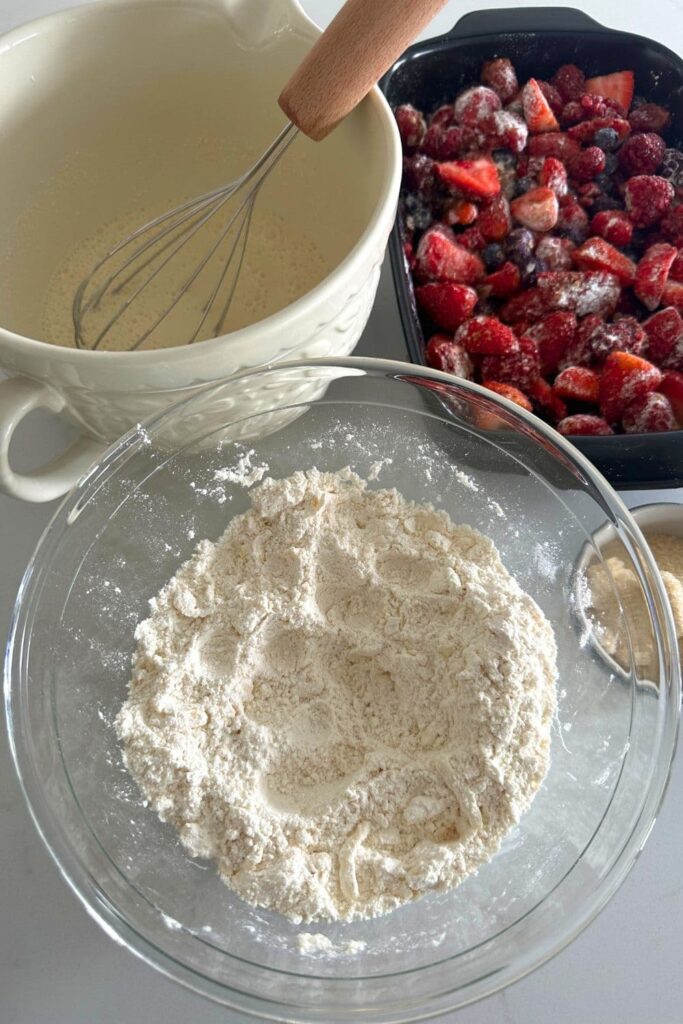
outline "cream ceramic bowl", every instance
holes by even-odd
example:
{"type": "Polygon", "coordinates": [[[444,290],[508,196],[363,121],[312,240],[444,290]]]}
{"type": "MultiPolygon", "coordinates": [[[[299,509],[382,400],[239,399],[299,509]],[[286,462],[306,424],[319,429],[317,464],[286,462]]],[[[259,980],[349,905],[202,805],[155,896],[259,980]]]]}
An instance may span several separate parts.
{"type": "MultiPolygon", "coordinates": [[[[60,257],[101,226],[150,196],[200,193],[233,177],[259,154],[285,122],[275,97],[320,31],[293,0],[111,0],[54,14],[7,34],[0,45],[0,123],[4,156],[0,168],[0,367],[11,379],[0,383],[0,489],[30,501],[50,500],[65,492],[110,441],[200,385],[243,369],[292,357],[342,356],[352,351],[366,323],[374,299],[387,238],[394,216],[400,178],[400,146],[392,114],[377,89],[323,144],[299,137],[263,190],[258,203],[276,210],[287,203],[333,270],[307,294],[261,322],[202,344],[147,352],[88,352],[39,341],[42,300],[60,257]],[[9,449],[12,434],[26,414],[39,406],[69,418],[83,435],[64,456],[31,474],[18,474],[10,466],[9,449]],[[241,138],[239,157],[228,142],[241,138]],[[211,142],[208,155],[194,141],[211,142]]],[[[248,413],[258,412],[259,396],[250,393],[248,413]]]]}

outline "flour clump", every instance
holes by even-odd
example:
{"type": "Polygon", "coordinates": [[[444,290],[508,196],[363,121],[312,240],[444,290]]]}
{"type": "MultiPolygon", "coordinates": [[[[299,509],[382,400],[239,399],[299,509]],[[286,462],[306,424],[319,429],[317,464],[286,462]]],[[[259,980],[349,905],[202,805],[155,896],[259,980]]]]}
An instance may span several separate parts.
{"type": "Polygon", "coordinates": [[[349,469],[335,473],[299,472],[284,480],[267,479],[251,492],[251,509],[233,520],[218,542],[203,541],[151,604],[151,616],[139,625],[129,695],[116,721],[126,764],[162,820],[173,823],[190,855],[214,859],[223,880],[246,901],[281,912],[295,921],[357,919],[382,914],[429,891],[451,889],[490,858],[530,804],[548,769],[551,725],[555,709],[556,647],[549,622],[506,570],[492,542],[470,527],[455,525],[444,511],[407,501],[396,490],[374,490],[349,469]]]}

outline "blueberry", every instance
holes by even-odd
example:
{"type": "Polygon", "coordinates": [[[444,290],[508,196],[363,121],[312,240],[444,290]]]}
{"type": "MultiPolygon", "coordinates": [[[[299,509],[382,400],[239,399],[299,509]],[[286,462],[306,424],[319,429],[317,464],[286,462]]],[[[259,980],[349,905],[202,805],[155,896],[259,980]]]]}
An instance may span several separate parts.
{"type": "Polygon", "coordinates": [[[615,173],[618,167],[618,161],[617,156],[613,153],[607,153],[605,162],[604,175],[610,176],[615,173]]]}
{"type": "Polygon", "coordinates": [[[526,228],[517,228],[510,232],[507,238],[506,246],[508,258],[517,265],[521,269],[523,264],[529,261],[533,255],[535,241],[534,236],[530,230],[526,228]]]}
{"type": "Polygon", "coordinates": [[[613,183],[609,175],[605,173],[601,173],[594,178],[594,182],[601,190],[601,191],[608,194],[612,192],[613,188],[613,183]]]}
{"type": "Polygon", "coordinates": [[[492,272],[496,270],[504,263],[506,258],[505,251],[501,245],[497,243],[490,243],[482,250],[481,255],[488,272],[492,272]]]}
{"type": "Polygon", "coordinates": [[[517,179],[515,186],[515,195],[519,196],[536,187],[536,180],[530,176],[522,176],[517,179]]]}
{"type": "Polygon", "coordinates": [[[622,209],[622,204],[615,198],[604,193],[602,193],[595,198],[591,208],[592,212],[595,213],[608,210],[613,210],[622,209]]]}
{"type": "Polygon", "coordinates": [[[506,149],[500,149],[492,151],[492,157],[499,169],[507,170],[511,170],[515,168],[517,164],[517,158],[513,153],[506,149]]]}
{"type": "Polygon", "coordinates": [[[619,144],[619,134],[612,128],[606,127],[598,130],[594,136],[594,144],[602,149],[606,152],[611,152],[616,149],[619,144]]]}
{"type": "Polygon", "coordinates": [[[409,230],[416,230],[420,232],[426,230],[432,222],[433,218],[429,206],[418,197],[410,193],[405,196],[404,202],[405,222],[409,230]]]}

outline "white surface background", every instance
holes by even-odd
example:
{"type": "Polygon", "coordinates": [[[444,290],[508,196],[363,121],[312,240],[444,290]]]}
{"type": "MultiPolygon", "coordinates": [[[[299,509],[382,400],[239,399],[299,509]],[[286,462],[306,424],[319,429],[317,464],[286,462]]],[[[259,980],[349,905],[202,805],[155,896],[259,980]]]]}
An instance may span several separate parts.
{"type": "MultiPolygon", "coordinates": [[[[188,1024],[214,1024],[239,1018],[180,989],[113,944],[86,915],[59,876],[33,829],[16,784],[3,735],[0,747],[0,1024],[188,1024]]],[[[679,1024],[683,1019],[683,858],[683,767],[677,759],[667,798],[651,839],[629,879],[597,921],[560,956],[511,988],[450,1018],[460,1024],[679,1024]]],[[[0,633],[6,632],[17,585],[38,538],[55,506],[29,506],[0,495],[0,633]]],[[[658,39],[675,49],[683,50],[683,0],[584,0],[583,8],[601,22],[658,39]]],[[[388,269],[385,265],[376,307],[357,353],[405,358],[405,350],[388,269]]],[[[27,467],[61,448],[69,432],[35,413],[23,428],[15,454],[27,467]]],[[[0,0],[0,31],[63,6],[56,0],[0,0]]],[[[460,14],[477,8],[474,2],[450,2],[424,35],[447,31],[460,14]]],[[[319,24],[326,24],[342,3],[338,0],[303,0],[303,6],[319,24]]],[[[683,491],[626,493],[629,505],[649,500],[683,501],[683,491]]],[[[482,0],[481,7],[506,7],[506,3],[482,0]]]]}

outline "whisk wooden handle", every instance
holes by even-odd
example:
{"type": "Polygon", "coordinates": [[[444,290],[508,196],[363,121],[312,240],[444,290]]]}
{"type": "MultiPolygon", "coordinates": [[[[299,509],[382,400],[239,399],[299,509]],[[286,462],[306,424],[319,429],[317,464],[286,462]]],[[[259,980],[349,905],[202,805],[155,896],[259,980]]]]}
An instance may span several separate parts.
{"type": "Polygon", "coordinates": [[[279,99],[279,105],[291,121],[312,140],[321,140],[359,103],[386,70],[427,23],[444,5],[447,0],[348,0],[284,87],[279,99]]]}

